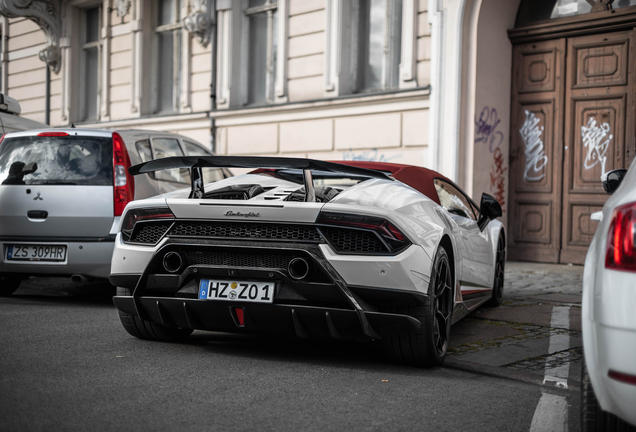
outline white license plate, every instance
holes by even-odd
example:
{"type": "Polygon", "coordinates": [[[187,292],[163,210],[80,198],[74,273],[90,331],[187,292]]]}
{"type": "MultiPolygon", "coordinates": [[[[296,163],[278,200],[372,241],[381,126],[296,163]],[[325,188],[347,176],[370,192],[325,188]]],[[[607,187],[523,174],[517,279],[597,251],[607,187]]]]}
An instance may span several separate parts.
{"type": "Polygon", "coordinates": [[[67,246],[65,245],[18,245],[8,245],[6,257],[7,261],[52,261],[57,262],[66,260],[67,246]]]}
{"type": "Polygon", "coordinates": [[[203,279],[200,281],[199,294],[199,299],[247,302],[264,303],[273,303],[274,283],[250,282],[246,282],[227,280],[219,280],[203,279]]]}

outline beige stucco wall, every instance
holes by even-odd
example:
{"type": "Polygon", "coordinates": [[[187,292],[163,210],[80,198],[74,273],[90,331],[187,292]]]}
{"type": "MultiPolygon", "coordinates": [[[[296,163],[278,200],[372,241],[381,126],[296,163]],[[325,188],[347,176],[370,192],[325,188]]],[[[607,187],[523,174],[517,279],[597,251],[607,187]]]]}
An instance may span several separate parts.
{"type": "MultiPolygon", "coordinates": [[[[217,152],[224,154],[245,154],[294,156],[338,160],[370,160],[425,165],[428,140],[428,90],[417,90],[407,97],[399,94],[380,97],[369,96],[350,99],[330,99],[325,87],[326,0],[289,0],[288,76],[287,87],[289,101],[296,104],[279,107],[237,110],[214,113],[218,129],[217,152]]],[[[417,87],[424,87],[430,84],[430,26],[427,21],[427,0],[417,0],[416,75],[417,87]]]]}
{"type": "Polygon", "coordinates": [[[504,213],[503,221],[507,224],[509,181],[510,104],[511,100],[512,53],[512,45],[507,36],[507,30],[513,28],[520,0],[482,0],[479,15],[476,50],[476,80],[474,102],[471,118],[472,126],[466,128],[474,133],[467,135],[468,143],[474,146],[474,154],[472,174],[473,182],[473,195],[478,198],[484,191],[496,197],[502,205],[504,213]]]}
{"type": "MultiPolygon", "coordinates": [[[[34,22],[21,18],[9,19],[9,24],[5,30],[5,35],[8,39],[6,56],[8,57],[7,74],[5,87],[7,91],[7,95],[18,100],[21,106],[23,116],[43,123],[45,119],[45,85],[46,69],[45,65],[38,57],[38,52],[45,47],[45,35],[34,22]]],[[[61,79],[53,74],[51,82],[51,120],[53,124],[60,124],[61,79]]]]}
{"type": "MultiPolygon", "coordinates": [[[[414,56],[415,81],[410,82],[414,90],[390,94],[338,98],[327,92],[325,75],[327,0],[289,0],[287,11],[288,27],[286,81],[287,103],[254,109],[220,110],[211,114],[215,118],[218,129],[216,151],[222,154],[257,154],[306,156],[319,158],[380,160],[425,165],[428,142],[429,90],[425,88],[430,82],[430,26],[427,21],[427,0],[414,0],[416,26],[414,56]]],[[[77,88],[78,32],[76,6],[84,3],[63,1],[60,9],[63,21],[62,40],[63,52],[62,69],[59,74],[52,74],[51,91],[51,126],[61,126],[75,123],[79,126],[132,127],[173,131],[190,137],[206,145],[210,145],[210,87],[212,75],[211,45],[204,47],[184,31],[183,44],[181,95],[178,113],[164,117],[152,116],[135,101],[135,95],[149,78],[147,64],[144,75],[136,78],[137,60],[143,51],[152,48],[140,45],[139,31],[149,4],[143,0],[133,0],[130,11],[122,20],[113,9],[104,13],[102,72],[103,97],[107,98],[100,108],[102,117],[100,122],[82,123],[77,108],[78,98],[72,96],[72,89],[77,88]]],[[[8,38],[8,95],[17,99],[22,107],[23,116],[44,122],[45,66],[36,56],[44,46],[44,35],[37,25],[26,19],[11,19],[6,34],[8,38]]]]}

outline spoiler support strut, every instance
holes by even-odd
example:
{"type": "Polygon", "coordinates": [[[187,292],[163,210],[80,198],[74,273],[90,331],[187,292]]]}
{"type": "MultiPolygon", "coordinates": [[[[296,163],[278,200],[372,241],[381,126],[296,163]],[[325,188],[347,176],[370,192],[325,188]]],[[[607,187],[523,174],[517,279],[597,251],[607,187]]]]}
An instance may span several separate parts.
{"type": "Polygon", "coordinates": [[[190,198],[202,198],[205,194],[202,168],[206,167],[221,168],[243,168],[290,169],[302,170],[307,202],[315,202],[315,191],[312,170],[346,174],[355,176],[388,180],[395,180],[387,174],[380,171],[368,169],[332,162],[300,158],[262,157],[242,156],[178,156],[153,160],[132,166],[128,169],[131,176],[169,169],[189,168],[191,172],[191,189],[190,198]]]}

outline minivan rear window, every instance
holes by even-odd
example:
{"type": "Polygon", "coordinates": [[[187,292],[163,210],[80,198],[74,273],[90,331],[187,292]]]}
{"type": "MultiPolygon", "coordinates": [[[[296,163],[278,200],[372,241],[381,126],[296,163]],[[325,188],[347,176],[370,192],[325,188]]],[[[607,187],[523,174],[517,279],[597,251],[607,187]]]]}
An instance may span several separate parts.
{"type": "Polygon", "coordinates": [[[5,138],[0,145],[0,185],[113,185],[112,146],[112,139],[107,137],[70,136],[60,137],[50,137],[26,136],[5,138]]]}

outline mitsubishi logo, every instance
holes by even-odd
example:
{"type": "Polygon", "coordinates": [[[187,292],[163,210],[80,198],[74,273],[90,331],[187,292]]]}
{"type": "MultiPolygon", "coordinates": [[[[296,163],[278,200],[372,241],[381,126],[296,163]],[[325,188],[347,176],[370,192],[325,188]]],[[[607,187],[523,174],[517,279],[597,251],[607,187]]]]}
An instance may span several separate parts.
{"type": "Polygon", "coordinates": [[[42,196],[41,198],[41,193],[38,191],[36,196],[32,199],[35,200],[43,200],[42,196]]]}

